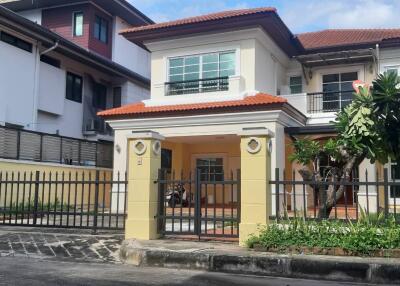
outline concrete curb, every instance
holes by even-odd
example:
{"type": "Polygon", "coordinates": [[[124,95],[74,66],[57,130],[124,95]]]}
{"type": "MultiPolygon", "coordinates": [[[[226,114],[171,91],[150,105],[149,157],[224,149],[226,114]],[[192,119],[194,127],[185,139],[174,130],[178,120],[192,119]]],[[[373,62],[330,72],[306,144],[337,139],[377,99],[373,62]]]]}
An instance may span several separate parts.
{"type": "Polygon", "coordinates": [[[123,242],[120,252],[120,257],[123,262],[137,266],[150,267],[158,267],[186,269],[193,269],[207,271],[233,273],[237,274],[274,276],[295,278],[320,279],[338,281],[372,283],[385,283],[400,284],[400,261],[399,259],[343,257],[324,256],[284,255],[271,254],[248,251],[244,249],[231,251],[212,248],[186,248],[186,243],[182,241],[182,249],[177,249],[147,245],[135,240],[128,240],[123,242]]]}

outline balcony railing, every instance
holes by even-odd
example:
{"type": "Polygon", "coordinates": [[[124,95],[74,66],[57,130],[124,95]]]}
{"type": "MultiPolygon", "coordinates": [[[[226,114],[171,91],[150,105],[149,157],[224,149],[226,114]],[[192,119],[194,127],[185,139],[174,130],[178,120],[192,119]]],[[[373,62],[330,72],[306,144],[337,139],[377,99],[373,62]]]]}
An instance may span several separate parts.
{"type": "Polygon", "coordinates": [[[175,82],[169,82],[165,83],[166,91],[167,96],[187,94],[203,93],[221,91],[227,91],[229,88],[229,77],[219,77],[217,78],[202,79],[196,80],[191,80],[175,82]]]}
{"type": "Polygon", "coordinates": [[[339,111],[345,107],[350,104],[353,99],[353,90],[351,91],[329,92],[321,92],[307,93],[307,112],[311,114],[320,113],[335,112],[339,111]]]}

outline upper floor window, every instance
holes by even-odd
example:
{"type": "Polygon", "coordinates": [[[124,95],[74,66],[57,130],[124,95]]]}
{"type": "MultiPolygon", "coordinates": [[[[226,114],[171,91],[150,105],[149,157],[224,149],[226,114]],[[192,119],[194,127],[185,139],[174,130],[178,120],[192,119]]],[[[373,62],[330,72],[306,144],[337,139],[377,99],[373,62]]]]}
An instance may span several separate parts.
{"type": "Polygon", "coordinates": [[[83,12],[74,12],[73,15],[73,35],[76,36],[83,36],[83,12]]]}
{"type": "Polygon", "coordinates": [[[289,82],[290,92],[291,94],[295,94],[302,93],[302,77],[300,76],[292,76],[289,78],[289,82]]]}
{"type": "Polygon", "coordinates": [[[390,67],[386,67],[385,70],[385,71],[389,73],[394,73],[398,75],[399,75],[399,69],[400,67],[396,66],[392,67],[394,66],[390,67]]]}
{"type": "Polygon", "coordinates": [[[2,31],[1,30],[0,37],[1,41],[14,46],[21,49],[31,53],[33,48],[32,44],[17,37],[2,31]]]}
{"type": "Polygon", "coordinates": [[[234,75],[236,70],[235,56],[235,52],[230,51],[228,52],[222,52],[173,58],[169,59],[169,94],[179,94],[205,92],[209,91],[228,90],[228,77],[234,75]]]}
{"type": "Polygon", "coordinates": [[[67,73],[66,90],[66,98],[73,101],[81,103],[82,101],[83,80],[81,76],[69,72],[67,73]]]}
{"type": "Polygon", "coordinates": [[[122,104],[122,88],[120,87],[114,87],[113,92],[113,108],[116,108],[121,106],[122,104]]]}
{"type": "Polygon", "coordinates": [[[95,87],[93,98],[93,107],[104,110],[105,108],[106,110],[107,92],[107,87],[101,84],[96,84],[95,87]]]}
{"type": "Polygon", "coordinates": [[[322,102],[323,100],[323,109],[326,111],[336,111],[343,108],[351,103],[354,91],[352,87],[353,81],[358,79],[358,72],[347,72],[345,73],[341,73],[327,74],[323,75],[322,81],[323,95],[322,102]]]}
{"type": "Polygon", "coordinates": [[[95,19],[94,32],[94,37],[100,41],[104,43],[107,43],[108,41],[108,21],[101,17],[96,15],[95,19]]]}

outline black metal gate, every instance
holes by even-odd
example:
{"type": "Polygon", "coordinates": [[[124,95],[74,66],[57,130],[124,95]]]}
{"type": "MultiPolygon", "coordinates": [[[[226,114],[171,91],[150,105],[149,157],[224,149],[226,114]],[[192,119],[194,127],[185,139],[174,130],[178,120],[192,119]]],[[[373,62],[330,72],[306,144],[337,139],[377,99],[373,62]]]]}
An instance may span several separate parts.
{"type": "Polygon", "coordinates": [[[158,179],[159,206],[158,211],[158,225],[159,232],[165,235],[183,235],[200,237],[214,237],[237,238],[239,234],[240,212],[240,169],[235,174],[231,173],[228,179],[218,180],[208,180],[202,179],[202,175],[200,170],[188,174],[186,178],[182,173],[177,179],[174,172],[170,173],[165,170],[159,170],[158,179]]]}
{"type": "Polygon", "coordinates": [[[125,228],[125,224],[127,193],[127,186],[126,175],[122,176],[118,173],[114,178],[112,172],[102,171],[92,171],[61,173],[48,173],[36,171],[28,173],[12,172],[0,172],[0,225],[31,226],[47,227],[91,229],[95,232],[99,229],[121,230],[125,228]]]}

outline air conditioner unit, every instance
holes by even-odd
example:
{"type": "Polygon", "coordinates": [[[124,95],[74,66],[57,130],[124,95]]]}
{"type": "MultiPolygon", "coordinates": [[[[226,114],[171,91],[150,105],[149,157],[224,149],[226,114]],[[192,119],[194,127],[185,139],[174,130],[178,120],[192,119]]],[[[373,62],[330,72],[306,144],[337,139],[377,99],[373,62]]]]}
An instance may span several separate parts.
{"type": "Polygon", "coordinates": [[[103,120],[99,119],[92,119],[88,120],[85,126],[85,131],[94,132],[104,132],[105,130],[105,123],[103,120]]]}

